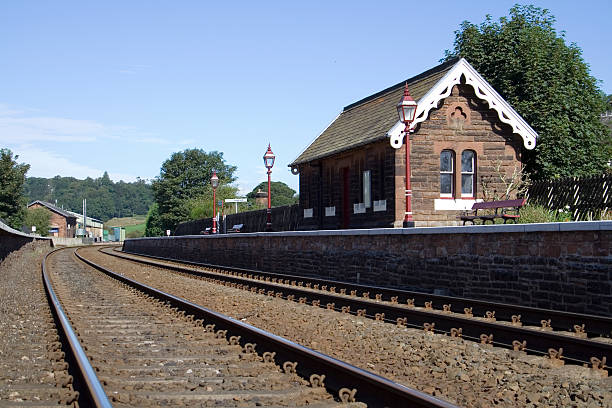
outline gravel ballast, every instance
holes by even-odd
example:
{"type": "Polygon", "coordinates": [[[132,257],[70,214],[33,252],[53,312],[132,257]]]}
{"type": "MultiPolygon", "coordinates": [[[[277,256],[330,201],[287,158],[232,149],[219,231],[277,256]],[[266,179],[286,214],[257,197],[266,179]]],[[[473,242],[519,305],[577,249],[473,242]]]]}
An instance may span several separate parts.
{"type": "Polygon", "coordinates": [[[102,254],[95,249],[86,249],[82,253],[94,262],[160,289],[243,321],[406,385],[462,406],[473,407],[513,407],[517,406],[536,407],[561,406],[594,407],[610,407],[612,399],[612,379],[600,377],[584,367],[572,366],[554,367],[547,358],[527,355],[415,329],[402,327],[369,319],[327,310],[181,276],[159,268],[145,266],[102,254]]]}
{"type": "Polygon", "coordinates": [[[34,242],[25,245],[20,250],[10,253],[0,264],[0,406],[19,405],[54,406],[60,404],[65,405],[76,400],[77,394],[72,391],[58,336],[49,306],[46,299],[41,274],[41,263],[45,254],[50,251],[49,242],[34,242]]]}

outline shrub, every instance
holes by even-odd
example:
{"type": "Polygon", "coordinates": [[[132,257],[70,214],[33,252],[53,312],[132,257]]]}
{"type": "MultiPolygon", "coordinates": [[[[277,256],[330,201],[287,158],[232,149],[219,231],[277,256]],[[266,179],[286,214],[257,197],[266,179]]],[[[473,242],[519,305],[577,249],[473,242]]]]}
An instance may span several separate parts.
{"type": "Polygon", "coordinates": [[[536,223],[557,222],[561,221],[557,211],[551,210],[543,206],[537,205],[526,205],[520,209],[519,214],[520,214],[519,223],[523,224],[532,223],[536,223]]]}

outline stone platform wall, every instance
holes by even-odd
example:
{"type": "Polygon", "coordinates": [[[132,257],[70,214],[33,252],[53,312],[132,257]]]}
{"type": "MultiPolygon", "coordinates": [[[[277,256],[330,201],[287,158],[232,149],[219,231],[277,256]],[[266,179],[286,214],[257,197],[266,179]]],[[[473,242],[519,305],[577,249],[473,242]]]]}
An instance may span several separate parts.
{"type": "Polygon", "coordinates": [[[612,221],[567,223],[425,228],[264,233],[129,239],[124,244],[124,249],[130,252],[297,275],[316,276],[339,280],[489,300],[493,301],[612,316],[612,221]]]}
{"type": "Polygon", "coordinates": [[[26,244],[33,241],[42,240],[51,245],[51,240],[47,238],[43,238],[36,236],[23,233],[12,228],[0,221],[0,262],[11,252],[19,249],[26,244]]]}

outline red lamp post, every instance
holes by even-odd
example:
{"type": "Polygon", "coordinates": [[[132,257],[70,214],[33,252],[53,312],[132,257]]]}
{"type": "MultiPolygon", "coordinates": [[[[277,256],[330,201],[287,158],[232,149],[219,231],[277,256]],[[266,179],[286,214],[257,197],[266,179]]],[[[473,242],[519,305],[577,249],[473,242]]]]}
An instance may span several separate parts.
{"type": "Polygon", "coordinates": [[[412,195],[410,177],[410,125],[414,119],[417,108],[417,104],[410,95],[407,83],[406,83],[403,96],[397,106],[397,110],[401,121],[405,124],[405,128],[404,132],[405,136],[406,160],[406,179],[405,200],[406,204],[405,217],[403,223],[403,227],[414,227],[414,222],[412,217],[411,200],[412,195]]]}
{"type": "Polygon", "coordinates": [[[271,214],[271,170],[274,164],[275,159],[275,155],[273,153],[269,144],[268,148],[263,157],[265,167],[267,168],[268,182],[267,212],[267,216],[266,231],[272,231],[271,214]]]}
{"type": "Polygon", "coordinates": [[[212,188],[213,188],[213,222],[212,233],[215,234],[217,233],[216,216],[216,188],[218,187],[219,183],[219,179],[217,175],[216,176],[216,171],[213,171],[213,175],[210,180],[212,188]]]}

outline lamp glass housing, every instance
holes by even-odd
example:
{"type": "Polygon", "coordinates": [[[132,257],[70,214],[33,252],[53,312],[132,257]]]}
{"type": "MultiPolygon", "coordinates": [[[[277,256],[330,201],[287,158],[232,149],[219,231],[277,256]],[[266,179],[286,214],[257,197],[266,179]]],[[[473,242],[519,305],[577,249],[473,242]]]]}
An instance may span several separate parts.
{"type": "Polygon", "coordinates": [[[406,83],[403,96],[397,105],[397,109],[399,117],[401,122],[406,123],[410,123],[414,120],[417,107],[417,103],[412,97],[409,92],[408,86],[406,83]]]}
{"type": "Polygon", "coordinates": [[[417,105],[413,100],[411,105],[406,103],[405,104],[403,100],[397,107],[399,116],[400,117],[400,121],[404,123],[413,121],[415,116],[417,105]]]}
{"type": "Polygon", "coordinates": [[[217,171],[213,172],[213,175],[210,180],[212,188],[215,189],[218,187],[219,183],[219,179],[217,175],[216,176],[216,172],[217,171]]]}
{"type": "Polygon", "coordinates": [[[265,168],[270,169],[274,166],[275,156],[271,150],[271,148],[269,144],[268,148],[263,157],[265,168]]]}

